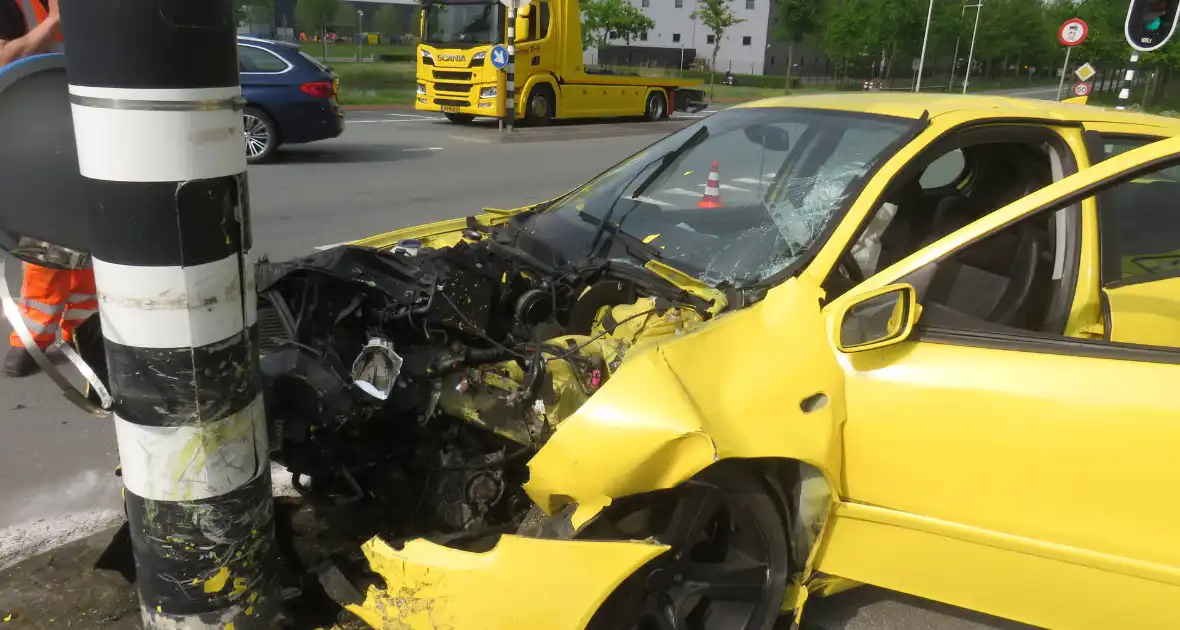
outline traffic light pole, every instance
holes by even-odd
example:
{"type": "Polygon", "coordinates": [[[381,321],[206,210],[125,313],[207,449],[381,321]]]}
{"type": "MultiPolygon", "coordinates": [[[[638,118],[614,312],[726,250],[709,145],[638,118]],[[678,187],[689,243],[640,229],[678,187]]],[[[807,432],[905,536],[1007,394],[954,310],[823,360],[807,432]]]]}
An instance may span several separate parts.
{"type": "Polygon", "coordinates": [[[1121,83],[1119,92],[1117,96],[1116,107],[1117,110],[1125,110],[1129,104],[1132,86],[1138,69],[1139,55],[1138,51],[1133,51],[1130,56],[1126,70],[1121,83]]]}
{"type": "Polygon", "coordinates": [[[1124,110],[1129,106],[1131,91],[1138,68],[1139,53],[1157,50],[1167,43],[1175,33],[1177,26],[1177,13],[1180,8],[1180,0],[1130,0],[1124,27],[1124,37],[1133,50],[1126,71],[1122,80],[1115,109],[1124,110]]]}
{"type": "Polygon", "coordinates": [[[278,619],[277,563],[266,429],[257,363],[256,308],[234,14],[231,0],[61,0],[70,98],[81,175],[85,181],[94,269],[114,407],[115,425],[144,627],[149,629],[254,630],[273,627],[278,619]]]}

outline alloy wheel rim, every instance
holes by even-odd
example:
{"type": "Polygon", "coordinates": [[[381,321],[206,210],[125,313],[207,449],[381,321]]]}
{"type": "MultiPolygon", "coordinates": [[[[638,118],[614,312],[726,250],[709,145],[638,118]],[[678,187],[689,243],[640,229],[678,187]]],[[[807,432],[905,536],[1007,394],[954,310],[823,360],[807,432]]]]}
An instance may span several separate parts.
{"type": "Polygon", "coordinates": [[[663,103],[661,99],[657,97],[653,97],[653,102],[652,106],[653,118],[657,119],[662,118],[663,114],[663,103]]]}
{"type": "Polygon", "coordinates": [[[264,122],[259,118],[250,114],[244,114],[244,133],[247,155],[252,158],[257,157],[263,154],[268,146],[270,141],[270,134],[264,122]]]}

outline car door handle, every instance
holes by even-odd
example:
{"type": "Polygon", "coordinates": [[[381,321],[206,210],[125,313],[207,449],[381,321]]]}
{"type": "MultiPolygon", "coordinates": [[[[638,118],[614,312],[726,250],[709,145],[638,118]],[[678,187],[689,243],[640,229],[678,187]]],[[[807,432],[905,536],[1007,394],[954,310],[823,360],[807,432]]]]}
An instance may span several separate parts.
{"type": "Polygon", "coordinates": [[[828,398],[824,392],[818,392],[805,398],[800,401],[800,409],[805,413],[812,413],[826,407],[828,402],[828,398]]]}

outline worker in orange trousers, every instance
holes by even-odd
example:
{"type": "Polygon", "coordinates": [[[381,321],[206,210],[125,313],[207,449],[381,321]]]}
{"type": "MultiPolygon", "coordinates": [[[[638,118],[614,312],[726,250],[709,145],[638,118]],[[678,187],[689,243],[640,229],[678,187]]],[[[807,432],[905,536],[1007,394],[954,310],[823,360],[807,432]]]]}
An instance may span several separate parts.
{"type": "MultiPolygon", "coordinates": [[[[19,308],[24,325],[29,329],[37,346],[44,349],[54,343],[59,335],[67,341],[71,339],[74,328],[97,310],[96,293],[92,269],[66,270],[43,267],[25,263],[19,308]]],[[[53,51],[61,45],[60,17],[56,0],[0,0],[0,67],[29,56],[53,51]]],[[[36,371],[36,363],[15,331],[10,337],[11,348],[5,357],[4,372],[11,377],[23,377],[36,371]]]]}

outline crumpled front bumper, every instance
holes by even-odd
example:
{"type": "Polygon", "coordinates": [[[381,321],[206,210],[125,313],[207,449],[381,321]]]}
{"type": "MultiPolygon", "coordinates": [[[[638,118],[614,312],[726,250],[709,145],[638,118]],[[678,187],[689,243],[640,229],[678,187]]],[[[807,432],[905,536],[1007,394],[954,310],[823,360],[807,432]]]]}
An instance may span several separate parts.
{"type": "Polygon", "coordinates": [[[589,541],[538,539],[505,534],[491,551],[480,553],[465,552],[416,538],[398,551],[376,537],[362,546],[371,568],[385,580],[387,587],[370,586],[363,603],[346,607],[376,630],[582,630],[614,589],[642,565],[670,549],[664,545],[646,541],[589,541]]]}

